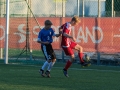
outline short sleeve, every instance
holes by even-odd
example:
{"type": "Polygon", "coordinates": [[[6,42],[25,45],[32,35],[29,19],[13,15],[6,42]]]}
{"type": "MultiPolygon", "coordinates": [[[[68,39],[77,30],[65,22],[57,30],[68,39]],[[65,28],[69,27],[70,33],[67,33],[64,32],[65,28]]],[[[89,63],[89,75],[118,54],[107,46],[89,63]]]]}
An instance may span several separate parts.
{"type": "Polygon", "coordinates": [[[56,36],[55,31],[52,27],[51,30],[52,28],[52,36],[56,36]]]}
{"type": "Polygon", "coordinates": [[[41,30],[38,35],[38,39],[36,40],[41,41],[41,32],[42,34],[41,30]]]}
{"type": "Polygon", "coordinates": [[[61,27],[63,27],[63,33],[69,33],[70,29],[69,27],[71,27],[66,24],[68,23],[65,24],[61,27]]]}

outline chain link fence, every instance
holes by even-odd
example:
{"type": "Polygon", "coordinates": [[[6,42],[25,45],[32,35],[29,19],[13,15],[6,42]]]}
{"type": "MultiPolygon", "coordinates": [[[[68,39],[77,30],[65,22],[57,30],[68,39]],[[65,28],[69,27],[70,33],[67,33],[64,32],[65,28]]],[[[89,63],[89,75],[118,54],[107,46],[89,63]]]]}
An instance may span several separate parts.
{"type": "MultiPolygon", "coordinates": [[[[61,24],[70,21],[71,16],[77,15],[81,18],[81,22],[80,26],[76,27],[73,27],[72,32],[77,39],[77,42],[84,48],[84,52],[89,54],[92,59],[93,59],[93,63],[102,64],[115,64],[119,65],[119,54],[120,50],[119,45],[119,24],[120,10],[119,6],[120,2],[119,0],[10,0],[10,16],[9,37],[9,59],[19,61],[19,59],[24,61],[29,60],[44,60],[44,57],[40,49],[40,45],[36,42],[37,40],[37,36],[40,29],[44,27],[44,22],[46,19],[50,19],[53,23],[52,29],[53,28],[54,28],[56,33],[58,33],[58,29],[61,24]],[[76,32],[73,30],[77,29],[78,31],[76,32]],[[98,62],[99,57],[102,58],[98,62]],[[97,28],[97,32],[95,31],[97,28]]],[[[0,58],[3,59],[4,57],[4,41],[5,37],[6,21],[6,0],[0,0],[0,58]]],[[[64,62],[67,59],[60,47],[60,38],[54,38],[53,46],[55,50],[57,57],[58,61],[61,61],[62,58],[64,62]]],[[[77,60],[78,59],[77,54],[75,51],[76,59],[77,60]]]]}
{"type": "MultiPolygon", "coordinates": [[[[104,17],[119,17],[120,10],[119,5],[120,5],[120,1],[118,0],[43,0],[45,1],[39,0],[10,0],[10,17],[26,17],[27,13],[28,4],[32,12],[37,17],[72,17],[73,15],[77,15],[81,17],[99,17],[97,16],[104,17]]],[[[1,17],[5,17],[6,11],[6,0],[1,0],[0,3],[0,11],[1,11],[0,15],[1,17]]],[[[31,13],[30,11],[29,15],[31,13]]]]}

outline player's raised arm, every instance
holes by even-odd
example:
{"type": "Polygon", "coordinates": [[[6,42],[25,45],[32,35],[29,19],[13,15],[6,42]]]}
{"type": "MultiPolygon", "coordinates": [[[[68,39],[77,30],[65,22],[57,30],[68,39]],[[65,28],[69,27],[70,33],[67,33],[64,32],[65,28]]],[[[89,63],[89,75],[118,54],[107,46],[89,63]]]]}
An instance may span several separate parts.
{"type": "Polygon", "coordinates": [[[55,34],[55,31],[52,27],[53,31],[53,36],[59,37],[61,34],[59,33],[60,34],[55,34]]]}

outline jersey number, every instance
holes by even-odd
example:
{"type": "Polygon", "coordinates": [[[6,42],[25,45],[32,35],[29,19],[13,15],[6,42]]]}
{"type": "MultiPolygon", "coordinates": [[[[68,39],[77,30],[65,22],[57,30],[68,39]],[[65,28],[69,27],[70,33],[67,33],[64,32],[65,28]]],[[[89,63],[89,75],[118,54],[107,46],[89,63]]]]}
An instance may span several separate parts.
{"type": "Polygon", "coordinates": [[[50,40],[50,38],[51,37],[47,36],[47,40],[50,40]]]}

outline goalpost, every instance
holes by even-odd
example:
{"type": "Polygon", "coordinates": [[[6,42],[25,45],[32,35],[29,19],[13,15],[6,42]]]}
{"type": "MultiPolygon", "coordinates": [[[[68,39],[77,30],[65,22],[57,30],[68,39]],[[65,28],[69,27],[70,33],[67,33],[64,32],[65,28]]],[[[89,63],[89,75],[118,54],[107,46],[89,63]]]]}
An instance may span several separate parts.
{"type": "Polygon", "coordinates": [[[9,0],[6,0],[6,24],[5,37],[5,58],[4,63],[7,64],[8,64],[8,42],[9,30],[9,0]]]}
{"type": "MultiPolygon", "coordinates": [[[[7,64],[8,64],[9,54],[9,39],[10,35],[9,31],[10,25],[9,26],[10,20],[10,14],[11,16],[10,9],[10,4],[11,4],[10,0],[6,0],[6,4],[5,2],[6,6],[6,15],[5,20],[6,18],[5,28],[6,26],[5,31],[5,41],[4,45],[5,43],[4,56],[4,63],[7,64]]],[[[36,18],[36,17],[33,12],[31,8],[28,3],[28,0],[23,0],[26,5],[27,9],[29,9],[29,11],[32,16],[33,19],[34,17],[34,21],[31,21],[35,23],[36,23],[36,24],[39,28],[40,30],[40,26],[39,23],[36,18]]],[[[27,17],[26,18],[31,18],[29,17],[25,16],[27,17]]],[[[28,20],[30,21],[32,19],[28,20]]],[[[26,29],[28,28],[27,26],[26,29]]],[[[13,3],[13,2],[12,1],[12,3],[13,3]]],[[[27,14],[28,14],[28,13],[27,12],[27,14]]],[[[26,32],[26,34],[27,34],[27,33],[26,32]]],[[[26,38],[27,38],[27,37],[26,36],[26,38]]],[[[30,55],[31,55],[31,54],[30,53],[30,55]]]]}

